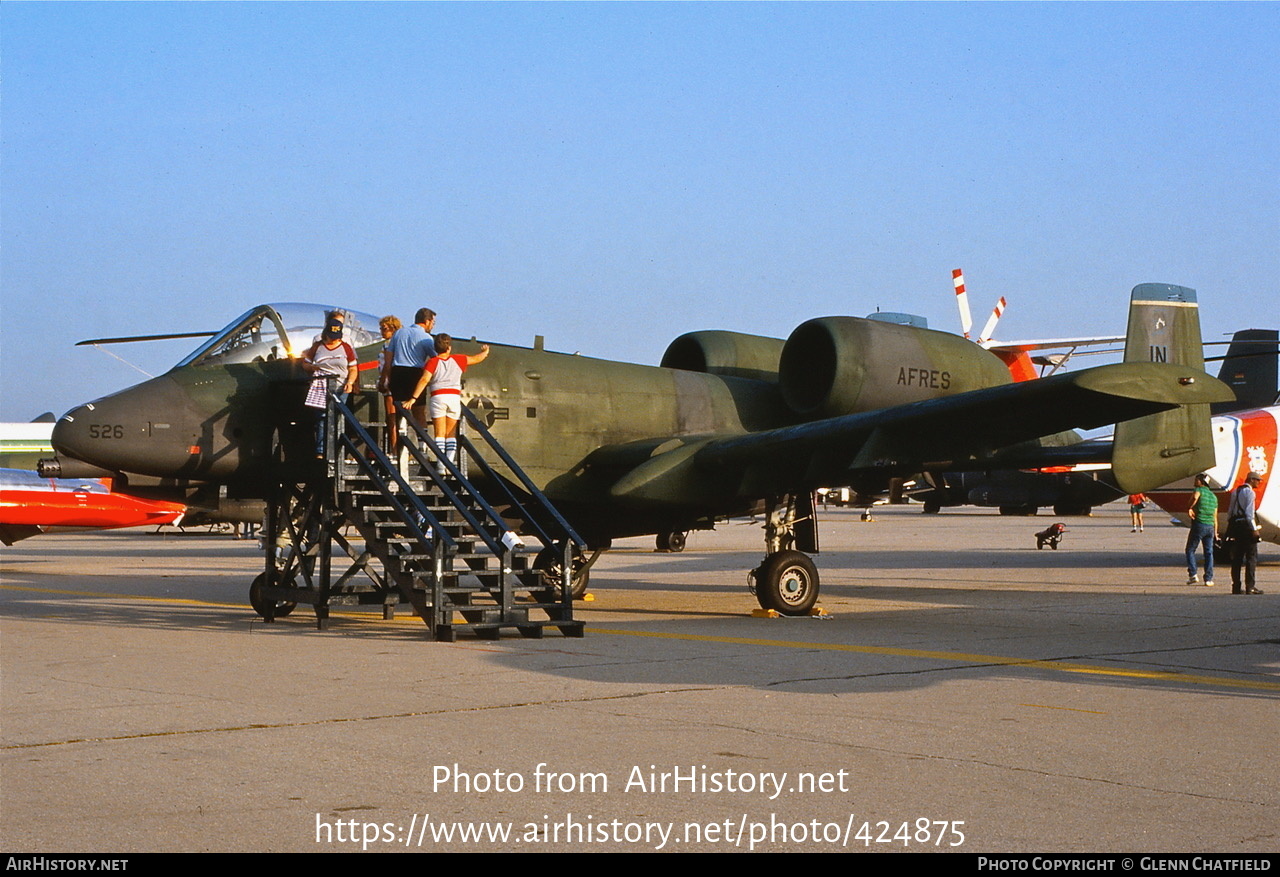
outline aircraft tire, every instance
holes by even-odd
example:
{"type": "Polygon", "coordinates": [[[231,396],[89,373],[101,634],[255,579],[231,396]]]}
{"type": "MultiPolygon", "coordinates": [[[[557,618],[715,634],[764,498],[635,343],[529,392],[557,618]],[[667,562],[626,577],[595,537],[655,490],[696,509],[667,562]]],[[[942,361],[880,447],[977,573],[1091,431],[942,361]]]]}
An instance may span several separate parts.
{"type": "MultiPolygon", "coordinates": [[[[561,562],[559,552],[552,548],[545,548],[535,558],[534,567],[542,573],[542,580],[553,601],[560,594],[561,579],[561,562]]],[[[584,568],[586,562],[582,555],[576,553],[573,559],[573,572],[571,580],[571,598],[579,601],[587,594],[590,570],[584,568]]]]}
{"type": "Polygon", "coordinates": [[[679,553],[683,551],[686,545],[687,539],[687,531],[676,530],[658,533],[656,537],[656,550],[663,552],[679,553]]]}
{"type": "Polygon", "coordinates": [[[1062,503],[1054,505],[1053,510],[1055,515],[1061,517],[1087,517],[1092,515],[1092,507],[1088,505],[1075,505],[1062,503]]]}
{"type": "Polygon", "coordinates": [[[772,609],[784,615],[795,616],[807,615],[816,603],[819,590],[819,577],[815,565],[805,553],[792,550],[784,550],[770,554],[754,572],[755,590],[758,603],[766,610],[772,609]]]}
{"type": "Polygon", "coordinates": [[[1003,505],[999,507],[999,514],[1003,516],[1035,516],[1038,512],[1038,507],[1031,505],[1003,505]]]}
{"type": "Polygon", "coordinates": [[[269,617],[268,612],[269,607],[266,600],[261,593],[261,588],[266,584],[266,572],[257,575],[251,584],[249,592],[249,600],[252,607],[262,618],[269,620],[286,617],[296,608],[296,602],[277,601],[269,617]]]}

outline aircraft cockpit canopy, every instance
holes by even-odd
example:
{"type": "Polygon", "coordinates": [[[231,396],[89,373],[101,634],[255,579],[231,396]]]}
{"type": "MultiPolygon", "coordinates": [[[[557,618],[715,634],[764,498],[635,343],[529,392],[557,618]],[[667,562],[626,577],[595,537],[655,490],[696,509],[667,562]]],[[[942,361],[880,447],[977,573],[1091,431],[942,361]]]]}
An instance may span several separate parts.
{"type": "MultiPolygon", "coordinates": [[[[333,307],[324,305],[300,303],[276,303],[257,306],[239,317],[181,361],[176,367],[219,365],[270,361],[299,356],[310,346],[323,330],[326,315],[333,307]]],[[[379,342],[378,318],[368,314],[343,308],[337,308],[343,313],[345,326],[343,340],[358,348],[379,342]]]]}

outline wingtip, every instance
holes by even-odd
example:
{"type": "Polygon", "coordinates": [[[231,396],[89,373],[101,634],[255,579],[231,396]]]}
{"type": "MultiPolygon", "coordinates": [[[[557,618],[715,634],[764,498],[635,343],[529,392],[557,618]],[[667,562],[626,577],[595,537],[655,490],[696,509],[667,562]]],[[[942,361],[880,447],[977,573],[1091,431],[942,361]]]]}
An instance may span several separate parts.
{"type": "Polygon", "coordinates": [[[1075,380],[1081,387],[1113,396],[1174,404],[1193,404],[1232,401],[1236,396],[1229,386],[1209,374],[1185,365],[1166,363],[1122,363],[1104,366],[1073,373],[1075,380]]]}

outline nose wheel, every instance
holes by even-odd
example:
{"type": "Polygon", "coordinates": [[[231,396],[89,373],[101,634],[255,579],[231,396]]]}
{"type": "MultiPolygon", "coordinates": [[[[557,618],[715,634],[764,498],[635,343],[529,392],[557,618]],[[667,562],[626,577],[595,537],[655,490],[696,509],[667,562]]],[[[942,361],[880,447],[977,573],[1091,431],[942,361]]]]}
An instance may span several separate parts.
{"type": "Polygon", "coordinates": [[[249,592],[250,603],[255,612],[267,621],[288,616],[296,607],[296,602],[268,600],[262,592],[266,582],[266,572],[258,575],[251,584],[249,592]]]}

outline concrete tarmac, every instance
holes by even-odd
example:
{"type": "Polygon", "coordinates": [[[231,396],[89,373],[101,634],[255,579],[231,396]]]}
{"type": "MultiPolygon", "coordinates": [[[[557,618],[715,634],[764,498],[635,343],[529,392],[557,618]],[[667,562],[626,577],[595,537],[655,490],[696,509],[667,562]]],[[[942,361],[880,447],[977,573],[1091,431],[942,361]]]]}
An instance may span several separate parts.
{"type": "Polygon", "coordinates": [[[649,539],[624,540],[592,570],[592,603],[578,604],[587,637],[433,643],[415,618],[343,611],[321,632],[307,607],[268,626],[247,607],[247,585],[263,564],[254,544],[225,535],[128,532],[45,536],[2,550],[0,844],[26,852],[569,850],[952,850],[968,852],[1275,852],[1280,846],[1276,756],[1280,728],[1280,555],[1264,544],[1257,596],[1232,596],[1226,569],[1212,588],[1186,586],[1180,557],[1185,535],[1154,514],[1136,535],[1121,507],[1072,520],[1060,550],[1035,550],[1032,534],[1053,518],[1003,518],[984,510],[950,510],[937,517],[900,507],[878,509],[875,523],[835,509],[821,519],[823,619],[753,619],[745,574],[763,554],[761,528],[741,521],[691,536],[682,554],[656,554],[649,539]]]}

